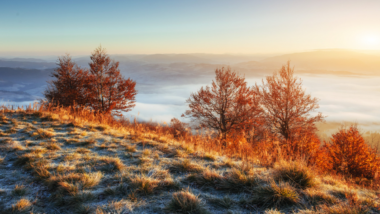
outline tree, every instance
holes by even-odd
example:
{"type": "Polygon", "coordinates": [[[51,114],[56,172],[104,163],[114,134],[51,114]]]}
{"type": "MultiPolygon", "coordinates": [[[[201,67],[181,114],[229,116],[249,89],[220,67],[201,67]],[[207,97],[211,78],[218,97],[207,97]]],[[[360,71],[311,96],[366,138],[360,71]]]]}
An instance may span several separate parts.
{"type": "Polygon", "coordinates": [[[74,63],[69,55],[58,58],[57,68],[52,75],[56,79],[49,82],[47,89],[44,91],[44,95],[48,102],[56,105],[71,106],[75,105],[91,107],[95,111],[99,113],[119,115],[123,112],[130,111],[135,105],[135,97],[137,93],[135,88],[136,82],[130,79],[126,79],[120,74],[119,63],[111,60],[109,56],[106,54],[105,50],[100,47],[93,52],[91,57],[90,72],[86,69],[82,69],[74,63]]]}
{"type": "Polygon", "coordinates": [[[137,92],[135,88],[136,82],[130,79],[124,79],[120,73],[119,66],[119,62],[112,61],[103,48],[100,46],[92,53],[91,58],[92,62],[89,63],[90,69],[90,79],[92,83],[90,88],[91,96],[91,106],[95,111],[103,113],[112,113],[119,115],[123,112],[129,112],[135,105],[135,96],[137,92]]]}
{"type": "Polygon", "coordinates": [[[380,158],[377,154],[377,151],[366,144],[363,138],[360,134],[356,126],[352,126],[347,129],[343,129],[339,130],[336,134],[333,134],[330,140],[332,144],[326,144],[325,149],[327,152],[327,157],[321,162],[325,164],[325,168],[331,168],[331,169],[344,175],[349,175],[355,177],[365,177],[369,179],[373,179],[378,172],[380,165],[380,158]]]}
{"type": "Polygon", "coordinates": [[[282,66],[279,72],[275,73],[271,76],[266,77],[266,82],[262,81],[263,85],[259,87],[256,83],[255,90],[256,93],[260,94],[263,108],[265,112],[264,116],[268,127],[275,133],[279,134],[287,141],[295,136],[296,130],[305,129],[315,129],[314,123],[323,120],[323,116],[320,112],[315,116],[310,116],[310,112],[311,112],[319,108],[318,99],[314,98],[307,94],[302,87],[302,81],[294,76],[294,68],[290,67],[289,61],[286,66],[282,66]]]}
{"type": "Polygon", "coordinates": [[[225,69],[215,69],[216,78],[213,81],[211,87],[207,86],[204,89],[203,87],[196,93],[192,93],[189,99],[186,101],[189,105],[190,110],[187,110],[183,116],[191,118],[199,122],[200,126],[217,130],[223,141],[225,141],[228,134],[238,131],[245,131],[247,127],[251,127],[255,120],[260,115],[261,111],[259,104],[259,97],[253,89],[248,87],[244,77],[239,76],[236,72],[232,72],[230,68],[225,69]]]}
{"type": "Polygon", "coordinates": [[[58,62],[57,64],[59,67],[55,69],[51,76],[56,79],[49,82],[47,88],[43,93],[45,97],[49,103],[58,104],[64,106],[83,105],[87,105],[89,100],[88,95],[87,87],[89,78],[88,77],[88,71],[77,66],[70,56],[71,55],[67,55],[58,58],[58,62]]]}

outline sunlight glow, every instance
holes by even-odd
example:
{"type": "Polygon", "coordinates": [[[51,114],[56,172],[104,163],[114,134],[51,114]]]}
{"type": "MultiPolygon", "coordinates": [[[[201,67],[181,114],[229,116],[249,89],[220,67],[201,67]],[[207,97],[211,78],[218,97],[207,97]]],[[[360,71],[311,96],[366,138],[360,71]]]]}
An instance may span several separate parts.
{"type": "Polygon", "coordinates": [[[380,41],[379,36],[375,35],[367,35],[363,37],[362,38],[362,43],[368,47],[375,46],[379,45],[380,43],[380,41]]]}

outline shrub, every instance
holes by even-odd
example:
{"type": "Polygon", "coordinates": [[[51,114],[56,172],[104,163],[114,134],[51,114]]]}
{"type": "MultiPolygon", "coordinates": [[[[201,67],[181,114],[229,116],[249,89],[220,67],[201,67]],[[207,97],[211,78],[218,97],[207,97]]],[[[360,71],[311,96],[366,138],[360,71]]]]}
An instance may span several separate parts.
{"type": "Polygon", "coordinates": [[[200,199],[196,196],[187,190],[187,191],[184,190],[180,192],[173,193],[172,198],[172,199],[167,206],[166,209],[173,212],[187,214],[204,214],[209,213],[204,207],[204,205],[200,199]]]}
{"type": "Polygon", "coordinates": [[[280,162],[282,163],[276,165],[275,167],[274,178],[278,181],[284,181],[289,183],[298,188],[303,189],[314,187],[316,184],[315,177],[308,167],[306,167],[305,164],[301,163],[293,162],[280,162]]]}
{"type": "Polygon", "coordinates": [[[326,159],[318,161],[320,168],[327,170],[332,170],[346,176],[359,177],[364,177],[368,179],[373,179],[377,173],[380,167],[380,158],[377,154],[376,151],[366,144],[363,138],[360,134],[356,126],[352,126],[347,129],[342,129],[331,137],[331,144],[326,144],[324,149],[325,155],[321,156],[326,159]]]}
{"type": "Polygon", "coordinates": [[[181,122],[180,120],[176,118],[172,118],[170,122],[170,131],[172,135],[173,135],[175,139],[179,139],[180,137],[184,137],[188,135],[187,128],[188,130],[189,125],[186,123],[181,122]]]}

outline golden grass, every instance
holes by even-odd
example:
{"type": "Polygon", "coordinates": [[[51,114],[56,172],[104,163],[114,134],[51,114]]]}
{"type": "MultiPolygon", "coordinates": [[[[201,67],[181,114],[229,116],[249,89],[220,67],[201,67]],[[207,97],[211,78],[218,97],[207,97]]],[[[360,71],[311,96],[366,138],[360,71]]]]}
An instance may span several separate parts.
{"type": "Polygon", "coordinates": [[[274,172],[274,178],[278,181],[283,181],[288,182],[297,188],[305,189],[308,188],[316,186],[316,182],[315,175],[304,163],[300,162],[279,162],[279,163],[275,165],[274,172]]]}
{"type": "Polygon", "coordinates": [[[42,129],[37,129],[37,131],[32,133],[31,136],[31,137],[35,137],[37,139],[48,139],[53,137],[56,135],[53,132],[42,129]]]}
{"type": "Polygon", "coordinates": [[[101,172],[98,172],[94,173],[89,173],[91,174],[84,173],[82,178],[81,179],[81,184],[83,189],[91,188],[99,184],[102,178],[103,178],[103,174],[101,172]]]}
{"type": "Polygon", "coordinates": [[[273,181],[272,181],[267,185],[263,185],[256,188],[254,192],[255,194],[252,199],[252,203],[254,203],[264,207],[277,207],[279,208],[289,206],[296,205],[300,203],[300,198],[298,193],[297,192],[290,184],[283,182],[278,183],[278,184],[273,181]]]}
{"type": "MultiPolygon", "coordinates": [[[[352,210],[356,213],[364,213],[375,210],[378,206],[376,201],[378,197],[372,190],[362,189],[337,177],[321,175],[316,176],[309,168],[299,163],[279,163],[272,169],[258,169],[244,153],[233,156],[241,159],[234,161],[231,156],[234,152],[226,151],[226,157],[218,156],[224,151],[219,151],[217,146],[209,146],[213,141],[207,142],[194,137],[191,142],[198,142],[196,147],[185,139],[181,142],[175,141],[157,128],[151,131],[143,124],[118,126],[116,122],[98,121],[94,118],[80,118],[75,112],[76,120],[69,114],[59,116],[68,120],[62,123],[62,131],[56,134],[55,141],[42,142],[38,140],[39,130],[50,131],[47,127],[53,126],[51,122],[37,123],[33,129],[30,123],[21,122],[17,128],[24,131],[30,127],[27,133],[38,133],[27,141],[13,136],[2,138],[0,146],[4,149],[1,157],[8,156],[5,164],[13,163],[17,170],[27,170],[39,183],[48,185],[52,205],[71,212],[95,212],[94,206],[100,206],[96,212],[103,213],[124,211],[129,212],[135,208],[137,212],[158,212],[161,203],[166,205],[166,211],[173,213],[198,213],[207,212],[205,203],[209,204],[210,213],[221,212],[225,209],[230,209],[230,213],[261,212],[272,213],[285,212],[306,213],[313,211],[323,213],[348,213],[352,210]],[[67,134],[67,122],[72,122],[79,134],[70,139],[74,145],[64,144],[67,134]],[[206,200],[202,201],[199,197],[186,190],[172,194],[172,199],[168,201],[171,191],[180,189],[189,185],[206,200]],[[129,203],[130,209],[121,209],[110,202],[121,198],[129,203]],[[104,123],[108,125],[104,132],[90,132],[89,127],[94,131],[96,124],[104,123]],[[21,145],[27,146],[27,150],[12,153],[9,149],[21,145]],[[351,200],[354,196],[348,195],[352,190],[360,199],[351,200]],[[97,141],[103,142],[103,150],[98,150],[97,141]],[[89,136],[85,137],[80,135],[84,131],[84,127],[89,136]],[[89,120],[94,123],[90,126],[85,126],[89,120]],[[146,210],[141,210],[140,206],[146,206],[146,210]],[[139,143],[130,142],[137,138],[139,143]]],[[[24,197],[29,195],[33,191],[27,191],[24,197]]],[[[10,126],[6,125],[0,128],[4,130],[10,126]]]]}
{"type": "Polygon", "coordinates": [[[27,211],[31,208],[32,204],[28,199],[21,199],[14,204],[12,206],[12,212],[15,213],[19,213],[27,211]]]}
{"type": "Polygon", "coordinates": [[[203,169],[203,167],[190,161],[189,159],[186,159],[182,161],[176,161],[172,163],[169,167],[169,170],[172,172],[201,172],[203,169]]]}
{"type": "Polygon", "coordinates": [[[224,177],[214,170],[209,170],[211,169],[207,168],[206,169],[199,173],[194,173],[188,176],[187,179],[188,180],[195,183],[199,186],[203,188],[204,187],[214,187],[219,184],[224,177]]]}
{"type": "Polygon", "coordinates": [[[99,157],[97,161],[103,163],[102,169],[105,171],[121,171],[125,166],[122,161],[118,158],[106,157],[99,157]]]}
{"type": "Polygon", "coordinates": [[[166,210],[176,213],[191,214],[203,214],[210,213],[204,208],[204,204],[198,197],[187,190],[188,191],[184,190],[180,192],[173,193],[172,198],[172,199],[168,205],[166,206],[166,210]]]}
{"type": "Polygon", "coordinates": [[[130,146],[132,145],[126,145],[125,147],[126,151],[131,152],[136,152],[136,145],[130,146]]]}
{"type": "Polygon", "coordinates": [[[61,150],[61,148],[59,144],[54,142],[49,142],[51,143],[46,144],[46,149],[56,151],[57,150],[61,150]]]}

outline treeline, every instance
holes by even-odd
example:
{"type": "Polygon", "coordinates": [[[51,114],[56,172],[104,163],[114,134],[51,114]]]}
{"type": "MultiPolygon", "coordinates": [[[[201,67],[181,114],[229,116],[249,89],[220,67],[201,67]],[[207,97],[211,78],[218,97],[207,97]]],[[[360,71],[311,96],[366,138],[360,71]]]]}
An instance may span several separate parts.
{"type": "MultiPolygon", "coordinates": [[[[324,172],[333,172],[348,176],[372,179],[377,178],[380,163],[380,159],[376,150],[367,145],[355,126],[344,129],[333,135],[328,142],[321,142],[316,133],[316,123],[324,120],[324,116],[320,113],[315,112],[319,107],[317,99],[306,93],[302,85],[302,80],[294,75],[294,71],[289,62],[277,72],[263,79],[261,84],[248,85],[244,77],[229,68],[215,69],[215,78],[210,86],[202,87],[199,91],[192,93],[187,101],[189,108],[181,117],[191,118],[194,129],[201,129],[200,134],[206,133],[213,138],[206,143],[220,144],[224,151],[248,151],[264,164],[271,165],[281,160],[301,160],[312,166],[324,172]]],[[[134,107],[136,92],[135,88],[136,82],[121,76],[118,62],[112,61],[103,48],[99,47],[91,54],[90,70],[78,67],[69,56],[59,57],[58,62],[58,67],[53,74],[54,80],[50,82],[44,94],[49,105],[76,106],[84,106],[89,108],[97,114],[106,114],[119,115],[130,110],[134,107]]],[[[193,141],[190,125],[182,122],[178,118],[173,118],[168,130],[175,139],[193,141]]],[[[152,125],[151,130],[157,129],[152,125]]],[[[193,144],[197,146],[196,140],[193,144]]]]}

